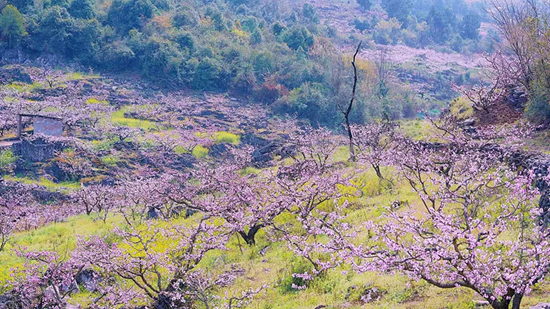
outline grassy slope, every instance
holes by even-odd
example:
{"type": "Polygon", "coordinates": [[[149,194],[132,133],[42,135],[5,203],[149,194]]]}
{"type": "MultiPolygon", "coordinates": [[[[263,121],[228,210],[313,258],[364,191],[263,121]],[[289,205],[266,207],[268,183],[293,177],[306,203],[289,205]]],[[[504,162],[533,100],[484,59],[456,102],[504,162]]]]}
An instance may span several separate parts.
{"type": "MultiPolygon", "coordinates": [[[[264,294],[260,294],[249,308],[314,308],[320,305],[327,305],[332,308],[474,308],[473,299],[481,299],[466,289],[441,290],[430,286],[422,282],[411,282],[406,277],[395,275],[371,273],[357,275],[344,268],[331,271],[326,277],[315,280],[306,291],[295,291],[288,288],[292,270],[307,264],[293,256],[284,243],[269,243],[264,234],[259,233],[257,247],[249,248],[238,237],[233,237],[228,245],[229,250],[224,252],[215,252],[203,260],[202,267],[209,269],[217,269],[229,265],[236,265],[246,270],[245,274],[228,290],[229,294],[237,293],[250,287],[258,287],[266,283],[273,285],[264,294]],[[359,301],[361,292],[366,287],[376,287],[381,293],[380,300],[364,305],[359,301]],[[264,256],[260,255],[259,251],[269,245],[264,256]]],[[[15,256],[12,249],[22,246],[32,250],[54,250],[62,253],[74,248],[77,236],[94,235],[110,236],[110,232],[121,218],[111,216],[106,223],[87,216],[70,217],[64,222],[56,223],[34,230],[16,234],[4,252],[0,252],[0,283],[5,282],[12,267],[18,267],[24,262],[15,256]]],[[[396,182],[396,186],[390,190],[380,188],[377,178],[371,171],[359,179],[364,186],[364,195],[360,200],[355,200],[349,216],[353,224],[360,224],[366,219],[378,216],[391,201],[400,200],[414,203],[415,196],[406,185],[396,182]]],[[[124,117],[124,108],[112,114],[111,121],[116,124],[149,130],[154,128],[158,125],[154,122],[124,117]]],[[[431,130],[426,121],[415,120],[401,123],[401,130],[413,137],[427,136],[431,130]]],[[[548,286],[537,289],[533,295],[524,301],[526,307],[550,299],[546,292],[548,286]]],[[[31,181],[55,190],[75,189],[79,184],[70,183],[62,184],[55,184],[42,180],[18,179],[24,182],[31,181]]],[[[225,132],[219,132],[213,135],[215,142],[239,143],[239,136],[225,132]]],[[[346,161],[349,155],[343,147],[334,159],[340,161],[346,161]]],[[[208,155],[208,148],[197,147],[195,155],[199,157],[208,155]]],[[[220,290],[218,295],[223,296],[226,291],[220,290]]],[[[107,157],[109,162],[118,158],[107,157]]]]}
{"type": "MultiPolygon", "coordinates": [[[[273,286],[258,297],[249,308],[314,308],[320,305],[327,305],[331,308],[470,308],[475,308],[472,299],[481,299],[465,289],[441,290],[430,286],[422,282],[412,282],[405,277],[396,275],[369,273],[357,275],[344,268],[331,271],[325,278],[316,279],[306,291],[296,291],[288,288],[292,270],[307,264],[294,256],[284,243],[269,243],[264,234],[259,234],[257,247],[248,247],[236,236],[231,239],[228,251],[211,253],[201,264],[205,269],[219,269],[224,266],[235,265],[246,270],[245,275],[239,278],[235,285],[226,291],[232,294],[251,287],[258,287],[269,282],[273,286]],[[360,301],[360,291],[367,287],[376,287],[381,293],[381,300],[364,305],[360,301]],[[269,245],[264,256],[260,255],[259,251],[269,245]]],[[[10,268],[20,266],[22,261],[13,255],[12,247],[23,246],[33,250],[54,250],[61,253],[74,248],[77,236],[94,234],[108,236],[112,228],[120,221],[119,217],[110,217],[106,223],[86,216],[77,216],[68,219],[64,222],[52,224],[39,229],[18,234],[14,236],[12,244],[5,251],[0,253],[0,280],[4,281],[8,276],[10,268]]],[[[392,189],[379,189],[378,181],[373,173],[369,172],[361,177],[360,182],[365,188],[363,197],[354,201],[350,216],[352,223],[359,224],[369,218],[375,217],[383,211],[384,206],[397,199],[414,203],[415,197],[406,185],[400,184],[392,189]]],[[[550,299],[543,294],[543,289],[526,299],[525,304],[533,304],[550,299]]],[[[219,292],[220,297],[226,294],[224,290],[219,292]]],[[[346,157],[343,151],[340,156],[346,157]]]]}

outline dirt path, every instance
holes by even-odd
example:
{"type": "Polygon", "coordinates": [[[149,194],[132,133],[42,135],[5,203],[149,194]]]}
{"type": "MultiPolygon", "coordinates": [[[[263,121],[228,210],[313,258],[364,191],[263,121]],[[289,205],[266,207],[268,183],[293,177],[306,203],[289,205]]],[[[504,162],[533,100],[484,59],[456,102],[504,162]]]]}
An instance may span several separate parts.
{"type": "Polygon", "coordinates": [[[0,148],[10,147],[11,146],[15,143],[20,142],[18,141],[0,141],[0,148]]]}

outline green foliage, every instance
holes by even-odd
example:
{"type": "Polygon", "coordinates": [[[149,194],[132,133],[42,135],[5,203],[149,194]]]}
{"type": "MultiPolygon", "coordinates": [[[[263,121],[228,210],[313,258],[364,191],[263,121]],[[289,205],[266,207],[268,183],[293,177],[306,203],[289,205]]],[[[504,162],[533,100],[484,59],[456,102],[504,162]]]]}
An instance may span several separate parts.
{"type": "Polygon", "coordinates": [[[62,192],[69,192],[72,190],[78,189],[81,187],[80,182],[64,182],[56,183],[50,180],[45,178],[35,179],[23,177],[4,176],[3,178],[6,180],[27,184],[34,185],[38,185],[43,187],[50,191],[55,192],[61,191],[62,192]]]}
{"type": "MultiPolygon", "coordinates": [[[[44,2],[43,8],[24,10],[28,34],[18,47],[32,55],[53,54],[87,67],[114,72],[127,72],[163,85],[202,91],[231,91],[233,95],[252,98],[259,102],[268,104],[281,114],[294,113],[314,124],[322,124],[335,128],[341,125],[335,102],[342,102],[349,99],[349,81],[338,82],[344,75],[331,75],[342,70],[341,56],[331,48],[324,47],[331,42],[325,36],[340,39],[333,28],[317,24],[319,16],[315,5],[304,3],[285,8],[275,1],[266,3],[247,0],[203,1],[185,1],[182,6],[163,0],[117,0],[109,1],[85,0],[50,0],[44,2]],[[332,70],[325,69],[329,63],[334,63],[332,70]],[[319,48],[311,49],[317,41],[319,48]]],[[[433,43],[430,27],[426,24],[427,16],[420,16],[418,6],[427,7],[435,5],[449,24],[457,24],[447,7],[456,12],[462,6],[455,6],[452,1],[442,0],[421,4],[416,0],[406,1],[384,0],[380,5],[390,13],[387,19],[378,14],[367,14],[354,22],[355,26],[373,38],[375,42],[382,44],[406,44],[414,46],[433,43]]],[[[379,117],[384,109],[399,117],[406,115],[414,116],[415,106],[401,96],[392,96],[393,85],[383,85],[385,102],[366,96],[359,98],[352,117],[354,122],[362,122],[379,117]]],[[[456,32],[451,34],[446,44],[452,40],[454,50],[458,50],[461,44],[456,32]]],[[[146,124],[118,117],[120,124],[141,126],[146,124]]],[[[358,1],[368,10],[375,1],[358,1]]],[[[465,41],[464,51],[471,50],[465,41]]],[[[455,32],[461,27],[454,25],[455,32]]],[[[350,42],[336,42],[344,45],[350,42]]]]}
{"type": "Polygon", "coordinates": [[[353,22],[354,27],[358,30],[360,31],[364,31],[370,29],[371,29],[372,26],[368,20],[363,20],[355,19],[353,22]]]}
{"type": "Polygon", "coordinates": [[[338,122],[333,117],[340,115],[337,113],[336,106],[328,99],[329,97],[328,90],[320,84],[306,82],[300,87],[293,90],[286,96],[281,99],[278,103],[278,108],[283,109],[296,114],[302,118],[309,119],[311,124],[315,126],[320,125],[325,125],[338,122]]]}
{"type": "Polygon", "coordinates": [[[283,40],[292,50],[298,50],[301,46],[304,50],[308,50],[314,43],[314,36],[310,33],[308,29],[302,26],[295,26],[283,34],[283,40]]]}
{"type": "Polygon", "coordinates": [[[31,48],[40,51],[53,53],[66,54],[68,39],[71,35],[70,33],[73,25],[73,21],[70,16],[66,8],[55,6],[47,9],[44,12],[29,29],[29,33],[33,38],[31,48]]]}
{"type": "Polygon", "coordinates": [[[5,171],[10,168],[11,168],[14,163],[15,163],[17,159],[18,158],[14,156],[12,151],[10,150],[2,150],[4,151],[0,151],[0,171],[5,171]]]}
{"type": "Polygon", "coordinates": [[[207,57],[202,59],[199,64],[194,75],[193,84],[194,88],[202,90],[209,90],[224,89],[227,87],[224,87],[225,83],[224,75],[225,73],[223,67],[219,61],[213,58],[207,57]]]}
{"type": "Polygon", "coordinates": [[[143,54],[140,60],[142,71],[145,76],[153,78],[165,75],[165,76],[178,79],[180,72],[180,66],[183,61],[183,55],[174,42],[154,36],[147,40],[144,47],[143,54]]]}
{"type": "Polygon", "coordinates": [[[218,31],[223,31],[227,30],[226,24],[223,16],[219,10],[217,8],[213,7],[208,7],[205,14],[208,18],[209,17],[213,24],[214,28],[218,31]]]}
{"type": "Polygon", "coordinates": [[[14,5],[8,5],[2,10],[2,14],[0,16],[0,28],[2,32],[2,36],[3,40],[7,40],[9,47],[14,47],[23,37],[27,35],[24,17],[14,5]]]}
{"type": "Polygon", "coordinates": [[[307,20],[310,22],[317,23],[318,21],[317,11],[315,7],[312,5],[308,3],[305,3],[302,8],[302,14],[306,20],[307,20]]]}
{"type": "Polygon", "coordinates": [[[440,10],[433,5],[428,15],[427,23],[430,28],[430,34],[433,41],[439,44],[443,44],[448,41],[453,29],[452,28],[452,24],[449,18],[449,13],[447,10],[443,11],[440,10]]]}
{"type": "Polygon", "coordinates": [[[109,155],[110,156],[101,157],[101,159],[102,163],[108,166],[115,166],[121,161],[120,158],[115,156],[109,155]]]}
{"type": "Polygon", "coordinates": [[[193,148],[192,153],[193,156],[198,159],[204,158],[208,155],[209,151],[208,148],[198,145],[193,148]]]}
{"type": "Polygon", "coordinates": [[[125,115],[127,109],[123,108],[117,111],[112,114],[111,121],[115,124],[128,127],[135,128],[140,128],[149,131],[157,127],[157,124],[151,121],[144,120],[132,118],[127,118],[125,115]]]}
{"type": "Polygon", "coordinates": [[[93,4],[92,0],[73,0],[70,5],[69,10],[70,15],[75,18],[89,19],[93,18],[95,15],[93,8],[93,4]]]}
{"type": "Polygon", "coordinates": [[[240,136],[232,133],[221,131],[223,132],[216,132],[214,135],[214,140],[218,143],[229,143],[234,145],[238,145],[240,142],[240,136]]]}
{"type": "Polygon", "coordinates": [[[253,45],[257,45],[262,43],[263,41],[263,36],[259,29],[255,29],[252,33],[250,37],[250,44],[253,45]]]}
{"type": "Polygon", "coordinates": [[[397,18],[400,22],[407,22],[409,17],[412,6],[411,0],[382,0],[381,3],[382,8],[385,10],[390,18],[393,17],[397,18]]]}
{"type": "Polygon", "coordinates": [[[259,77],[271,72],[275,69],[275,65],[273,57],[271,53],[267,52],[262,52],[253,57],[252,67],[253,66],[255,72],[258,76],[259,77]]]}
{"type": "Polygon", "coordinates": [[[32,0],[9,0],[5,3],[8,5],[12,5],[16,7],[20,12],[25,13],[29,10],[30,6],[34,4],[34,1],[32,0]]]}
{"type": "Polygon", "coordinates": [[[465,120],[472,117],[474,113],[474,111],[468,99],[463,97],[461,97],[452,101],[450,105],[450,110],[453,116],[457,118],[459,120],[465,120]]]}
{"type": "Polygon", "coordinates": [[[534,92],[529,101],[526,108],[526,114],[529,119],[535,123],[542,124],[548,124],[550,121],[550,95],[549,90],[545,88],[535,87],[534,92]]]}
{"type": "Polygon", "coordinates": [[[302,274],[307,272],[312,275],[312,267],[305,261],[293,258],[290,261],[291,264],[289,269],[284,273],[284,277],[280,278],[279,283],[279,288],[282,294],[293,293],[299,291],[295,287],[306,287],[308,283],[304,279],[293,276],[293,274],[302,274]]]}
{"type": "Polygon", "coordinates": [[[198,22],[198,18],[196,17],[196,13],[191,10],[184,7],[180,10],[175,13],[173,17],[173,26],[179,28],[189,26],[195,26],[198,22]]]}
{"type": "Polygon", "coordinates": [[[174,39],[177,44],[179,44],[179,48],[187,50],[188,52],[192,52],[195,48],[195,40],[193,36],[190,32],[184,31],[177,31],[174,35],[174,39]]]}
{"type": "Polygon", "coordinates": [[[273,33],[277,36],[281,35],[287,28],[283,24],[278,21],[272,25],[272,29],[273,33]]]}
{"type": "Polygon", "coordinates": [[[460,34],[463,38],[468,39],[475,39],[473,40],[479,39],[479,30],[481,26],[481,19],[479,15],[471,12],[464,16],[462,21],[460,25],[460,34]]]}
{"type": "Polygon", "coordinates": [[[115,0],[111,5],[107,17],[108,24],[114,27],[120,33],[124,34],[133,29],[141,30],[145,22],[152,18],[157,11],[156,6],[149,0],[115,0]]]}

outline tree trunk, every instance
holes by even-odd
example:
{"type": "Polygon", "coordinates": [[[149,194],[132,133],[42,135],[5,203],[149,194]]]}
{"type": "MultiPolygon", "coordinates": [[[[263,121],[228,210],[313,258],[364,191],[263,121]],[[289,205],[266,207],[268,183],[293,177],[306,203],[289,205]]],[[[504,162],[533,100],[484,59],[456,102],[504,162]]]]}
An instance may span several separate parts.
{"type": "Polygon", "coordinates": [[[499,301],[497,300],[492,300],[488,299],[488,300],[490,304],[493,309],[509,309],[510,301],[511,300],[506,300],[506,296],[501,298],[503,299],[499,301]]]}
{"type": "Polygon", "coordinates": [[[348,135],[349,141],[350,160],[355,162],[355,154],[350,119],[350,114],[352,110],[356,95],[357,86],[358,80],[358,75],[357,71],[356,58],[361,48],[362,42],[360,42],[353,56],[352,64],[354,71],[354,81],[353,85],[352,96],[349,104],[345,111],[342,112],[345,118],[345,124],[348,135]]]}
{"type": "Polygon", "coordinates": [[[257,225],[255,225],[249,229],[248,233],[247,233],[243,231],[239,231],[239,234],[243,239],[249,246],[253,246],[256,244],[255,239],[255,237],[258,232],[264,226],[261,224],[257,225]]]}
{"type": "Polygon", "coordinates": [[[381,172],[380,166],[376,164],[374,164],[372,165],[374,170],[375,170],[376,174],[379,179],[379,180],[383,180],[384,178],[381,172]]]}
{"type": "Polygon", "coordinates": [[[521,294],[515,294],[513,300],[512,305],[512,309],[520,309],[521,302],[523,297],[523,294],[519,293],[521,294]]]}

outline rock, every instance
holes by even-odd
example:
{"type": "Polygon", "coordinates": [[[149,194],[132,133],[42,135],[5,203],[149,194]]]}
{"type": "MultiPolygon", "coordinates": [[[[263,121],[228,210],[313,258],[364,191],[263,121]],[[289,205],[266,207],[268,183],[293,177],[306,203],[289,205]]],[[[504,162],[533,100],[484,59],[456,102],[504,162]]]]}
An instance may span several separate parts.
{"type": "Polygon", "coordinates": [[[508,89],[508,95],[506,99],[506,103],[519,110],[523,110],[525,107],[528,101],[528,96],[525,90],[524,90],[520,87],[514,86],[510,86],[508,89]]]}
{"type": "Polygon", "coordinates": [[[221,120],[227,120],[227,118],[225,114],[217,111],[204,109],[200,112],[200,116],[211,116],[216,119],[221,120]]]}
{"type": "Polygon", "coordinates": [[[177,206],[172,210],[171,217],[175,218],[183,215],[187,218],[193,215],[198,212],[198,211],[186,208],[182,206],[177,206]]]}
{"type": "Polygon", "coordinates": [[[32,84],[33,82],[30,76],[23,67],[15,66],[6,67],[0,68],[0,84],[9,84],[15,82],[20,82],[28,84],[32,84]]]}
{"type": "Polygon", "coordinates": [[[11,292],[8,292],[0,296],[0,309],[23,309],[21,305],[21,300],[17,296],[12,294],[11,292]]]}
{"type": "Polygon", "coordinates": [[[88,291],[93,292],[97,291],[97,286],[100,281],[101,281],[101,277],[98,273],[91,269],[86,269],[80,272],[79,272],[75,278],[77,283],[82,286],[88,291]]]}
{"type": "Polygon", "coordinates": [[[464,128],[465,127],[471,127],[475,125],[476,120],[472,118],[468,119],[467,119],[463,121],[458,124],[459,126],[464,128]]]}
{"type": "Polygon", "coordinates": [[[65,201],[68,197],[62,193],[58,192],[52,192],[42,187],[40,187],[36,189],[32,189],[30,192],[36,200],[46,202],[56,202],[65,201]]]}
{"type": "Polygon", "coordinates": [[[371,284],[367,284],[359,287],[355,285],[351,286],[347,289],[347,293],[344,299],[351,301],[359,301],[364,304],[374,302],[380,300],[386,292],[376,287],[371,284]]]}
{"type": "Polygon", "coordinates": [[[230,155],[229,149],[230,150],[232,146],[232,145],[228,143],[221,143],[213,145],[209,149],[209,155],[214,158],[219,158],[224,157],[230,155]]]}
{"type": "Polygon", "coordinates": [[[80,292],[80,289],[76,280],[74,279],[69,283],[71,284],[65,284],[61,285],[60,289],[65,293],[74,294],[76,294],[80,292]]]}
{"type": "Polygon", "coordinates": [[[153,207],[150,207],[147,213],[147,219],[158,219],[160,216],[160,212],[157,208],[153,207]]]}
{"type": "Polygon", "coordinates": [[[60,294],[59,288],[56,286],[49,286],[45,289],[44,294],[44,296],[45,298],[54,299],[56,298],[57,297],[55,296],[60,294]]]}
{"type": "Polygon", "coordinates": [[[53,88],[36,88],[32,90],[32,92],[39,95],[44,98],[49,97],[56,97],[61,96],[67,93],[66,88],[60,87],[57,87],[53,88]]]}
{"type": "Polygon", "coordinates": [[[530,309],[550,309],[550,303],[540,303],[542,304],[538,304],[534,306],[530,307],[530,309]]]}
{"type": "Polygon", "coordinates": [[[193,167],[197,160],[192,154],[184,153],[186,154],[180,154],[178,157],[176,164],[181,167],[189,168],[193,167]]]}
{"type": "Polygon", "coordinates": [[[271,143],[266,139],[258,136],[254,134],[248,133],[241,136],[241,143],[253,146],[253,147],[258,148],[264,147],[268,144],[271,143]]]}

